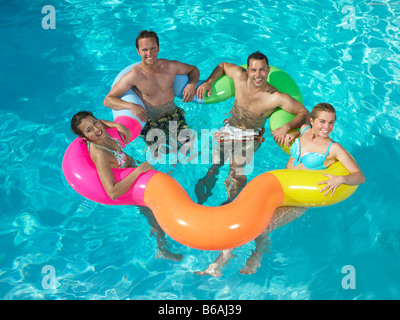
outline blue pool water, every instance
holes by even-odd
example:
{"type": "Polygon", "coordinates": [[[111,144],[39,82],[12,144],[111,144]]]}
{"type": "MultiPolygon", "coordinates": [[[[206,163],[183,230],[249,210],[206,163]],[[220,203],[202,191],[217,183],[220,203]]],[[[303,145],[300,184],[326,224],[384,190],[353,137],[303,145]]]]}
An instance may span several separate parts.
{"type": "MultiPolygon", "coordinates": [[[[0,108],[0,299],[400,299],[400,210],[397,184],[400,178],[397,168],[400,157],[400,1],[336,1],[196,0],[134,1],[114,0],[90,2],[81,0],[50,1],[56,10],[56,29],[42,29],[44,2],[17,0],[3,3],[0,15],[0,46],[2,102],[0,108]],[[83,109],[93,110],[99,118],[111,119],[111,113],[101,104],[119,70],[138,60],[133,41],[140,30],[150,28],[160,36],[160,56],[197,65],[204,80],[218,63],[224,61],[243,64],[250,53],[259,50],[267,54],[271,63],[289,72],[301,88],[306,106],[309,110],[318,102],[329,102],[337,108],[338,119],[332,137],[351,152],[366,176],[366,182],[347,200],[334,206],[311,209],[298,220],[271,233],[269,251],[264,255],[261,266],[255,275],[246,276],[239,273],[254,246],[253,242],[235,250],[236,255],[224,269],[222,278],[202,277],[192,272],[204,269],[219,253],[189,249],[168,238],[175,251],[185,255],[180,263],[156,258],[157,246],[146,220],[135,207],[113,207],[97,204],[83,198],[72,190],[64,179],[61,168],[63,153],[74,137],[69,128],[70,116],[83,109]],[[355,269],[356,289],[344,289],[342,268],[349,265],[355,269]],[[57,282],[56,289],[45,285],[46,265],[53,269],[57,282]]],[[[232,105],[232,100],[216,105],[177,104],[185,108],[189,125],[199,132],[203,128],[218,128],[232,105]]],[[[268,138],[256,155],[255,166],[250,179],[263,172],[284,167],[288,157],[268,138]]],[[[195,200],[194,185],[207,171],[208,165],[178,164],[172,174],[195,200]]],[[[224,167],[213,196],[206,204],[214,207],[226,199],[223,184],[228,170],[224,167]]],[[[138,140],[129,148],[133,156],[143,161],[145,157],[144,143],[138,140]]],[[[166,172],[171,167],[159,165],[156,169],[166,172]]]]}

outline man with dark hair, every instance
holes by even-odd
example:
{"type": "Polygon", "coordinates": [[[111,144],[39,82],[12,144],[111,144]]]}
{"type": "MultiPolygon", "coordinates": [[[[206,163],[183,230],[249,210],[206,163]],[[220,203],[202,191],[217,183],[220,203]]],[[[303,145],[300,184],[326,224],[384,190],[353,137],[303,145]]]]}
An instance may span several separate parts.
{"type": "MultiPolygon", "coordinates": [[[[263,140],[262,136],[266,120],[278,107],[292,114],[296,115],[294,119],[271,133],[277,144],[284,144],[287,132],[300,127],[309,120],[309,112],[303,105],[287,94],[280,92],[274,87],[266,82],[270,69],[267,57],[258,51],[248,57],[247,64],[247,70],[232,63],[223,62],[217,66],[206,81],[198,87],[196,93],[198,98],[203,98],[207,90],[210,97],[213,82],[224,74],[233,79],[235,88],[235,99],[230,118],[226,120],[226,124],[213,136],[217,143],[216,147],[213,151],[212,165],[205,177],[199,180],[195,187],[195,192],[198,198],[198,203],[204,203],[211,194],[212,189],[216,183],[218,174],[225,161],[230,157],[230,167],[228,177],[225,182],[229,198],[222,204],[227,204],[233,200],[247,183],[247,179],[244,169],[253,159],[254,153],[260,147],[263,140]],[[232,149],[227,152],[227,148],[232,149]]],[[[221,253],[216,262],[212,264],[204,271],[197,273],[202,275],[207,274],[215,276],[221,275],[221,269],[232,256],[232,250],[226,250],[221,253]]]]}
{"type": "Polygon", "coordinates": [[[136,39],[136,47],[138,51],[139,49],[139,40],[146,38],[153,38],[156,42],[156,43],[159,48],[159,40],[158,36],[155,32],[151,30],[147,31],[148,30],[144,30],[140,31],[136,39]]]}
{"type": "Polygon", "coordinates": [[[180,74],[185,74],[189,76],[189,82],[183,90],[183,102],[188,102],[192,100],[195,94],[196,86],[199,79],[199,70],[194,66],[177,61],[158,58],[159,50],[159,40],[157,34],[153,31],[142,30],[139,34],[136,40],[136,45],[137,51],[141,58],[142,62],[136,65],[119,80],[112,88],[104,100],[104,105],[114,110],[127,109],[131,111],[139,120],[147,122],[140,135],[145,136],[152,129],[162,129],[167,137],[168,135],[170,121],[176,121],[177,125],[177,135],[180,131],[188,128],[184,115],[184,110],[176,106],[174,99],[175,98],[173,86],[175,75],[180,74]],[[146,110],[140,105],[124,101],[120,97],[130,89],[133,90],[143,102],[146,107],[146,110]]]}
{"type": "MultiPolygon", "coordinates": [[[[216,133],[215,138],[218,142],[234,141],[234,149],[239,149],[243,151],[232,155],[229,176],[226,182],[226,186],[232,185],[228,190],[228,202],[232,201],[246,183],[247,179],[243,171],[244,166],[252,160],[252,154],[246,156],[242,153],[252,146],[254,152],[261,146],[263,130],[266,120],[278,107],[297,116],[294,119],[271,133],[278,144],[283,144],[287,132],[294,129],[298,128],[308,120],[310,114],[305,107],[286,93],[282,93],[266,82],[270,69],[267,57],[258,51],[251,54],[247,59],[248,65],[247,70],[232,63],[223,62],[217,66],[206,81],[198,87],[196,94],[200,98],[204,98],[205,92],[210,96],[213,82],[224,74],[233,79],[235,87],[235,99],[230,118],[226,120],[226,125],[216,133]]],[[[213,153],[213,166],[204,178],[199,181],[196,191],[200,204],[206,201],[216,181],[213,177],[219,172],[219,168],[224,164],[225,156],[224,144],[218,144],[213,153]]]]}
{"type": "Polygon", "coordinates": [[[247,65],[249,65],[251,59],[260,60],[265,60],[266,63],[269,67],[269,62],[267,56],[262,53],[258,51],[255,52],[248,56],[247,61],[247,65]]]}

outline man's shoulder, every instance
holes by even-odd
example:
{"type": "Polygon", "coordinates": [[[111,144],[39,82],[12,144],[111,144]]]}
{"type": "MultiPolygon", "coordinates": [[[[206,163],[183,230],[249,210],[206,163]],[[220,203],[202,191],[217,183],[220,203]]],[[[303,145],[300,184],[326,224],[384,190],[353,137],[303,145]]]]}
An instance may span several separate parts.
{"type": "Polygon", "coordinates": [[[272,110],[284,104],[287,94],[281,92],[273,86],[272,86],[268,84],[266,87],[264,91],[260,92],[257,100],[262,102],[261,104],[265,110],[272,110]]]}
{"type": "Polygon", "coordinates": [[[277,96],[281,94],[282,92],[279,91],[276,87],[272,85],[267,82],[265,88],[265,92],[271,94],[276,94],[277,96]]]}
{"type": "Polygon", "coordinates": [[[142,63],[139,63],[132,67],[123,77],[126,81],[133,82],[135,82],[142,79],[144,76],[144,72],[142,68],[141,69],[142,63]]]}
{"type": "Polygon", "coordinates": [[[166,59],[162,58],[164,59],[158,59],[158,65],[161,66],[165,67],[169,66],[168,67],[178,64],[182,63],[177,60],[172,60],[166,59]]]}
{"type": "Polygon", "coordinates": [[[289,96],[289,95],[285,93],[280,91],[275,87],[269,84],[268,83],[263,93],[264,95],[268,97],[269,100],[283,100],[288,98],[289,96]]]}
{"type": "Polygon", "coordinates": [[[141,72],[141,68],[140,67],[141,63],[134,65],[124,76],[128,78],[130,77],[134,77],[135,76],[141,72]]]}
{"type": "Polygon", "coordinates": [[[163,58],[158,58],[157,61],[159,65],[162,64],[160,65],[165,65],[163,64],[167,65],[175,62],[177,60],[171,60],[163,58]]]}
{"type": "Polygon", "coordinates": [[[260,98],[261,98],[265,101],[269,101],[276,100],[281,98],[282,93],[273,86],[267,83],[266,83],[265,87],[257,92],[256,95],[260,98]]]}
{"type": "Polygon", "coordinates": [[[226,63],[225,66],[226,70],[227,68],[226,72],[228,72],[234,80],[245,81],[247,81],[248,77],[246,70],[244,67],[237,65],[233,63],[226,63]]]}
{"type": "Polygon", "coordinates": [[[183,63],[177,60],[159,59],[158,58],[159,67],[165,70],[170,70],[170,71],[175,69],[182,65],[183,63]]]}

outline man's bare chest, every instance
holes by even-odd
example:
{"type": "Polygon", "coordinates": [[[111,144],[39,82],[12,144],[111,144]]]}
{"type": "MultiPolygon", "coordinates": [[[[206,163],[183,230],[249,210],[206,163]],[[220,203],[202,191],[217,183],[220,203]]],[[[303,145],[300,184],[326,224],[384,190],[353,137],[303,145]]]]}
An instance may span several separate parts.
{"type": "Polygon", "coordinates": [[[237,95],[236,98],[236,103],[249,112],[257,117],[263,117],[265,118],[269,116],[276,108],[271,105],[271,103],[265,99],[243,95],[237,95]]]}
{"type": "Polygon", "coordinates": [[[142,94],[147,96],[156,95],[163,92],[167,92],[173,90],[173,86],[174,78],[171,74],[164,74],[160,74],[148,75],[140,78],[137,82],[136,87],[142,94]]]}

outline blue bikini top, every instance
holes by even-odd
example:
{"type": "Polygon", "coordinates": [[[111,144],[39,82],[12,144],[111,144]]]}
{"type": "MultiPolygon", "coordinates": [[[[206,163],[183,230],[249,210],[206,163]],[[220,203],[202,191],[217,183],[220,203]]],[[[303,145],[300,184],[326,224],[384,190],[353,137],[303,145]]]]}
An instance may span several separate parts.
{"type": "Polygon", "coordinates": [[[291,157],[295,159],[293,164],[293,168],[297,166],[301,163],[308,169],[315,170],[321,170],[326,169],[324,162],[329,152],[331,146],[334,141],[330,143],[325,154],[315,152],[311,152],[304,154],[302,158],[301,155],[300,136],[311,126],[307,126],[301,133],[299,137],[294,142],[291,147],[290,152],[291,157]]]}

